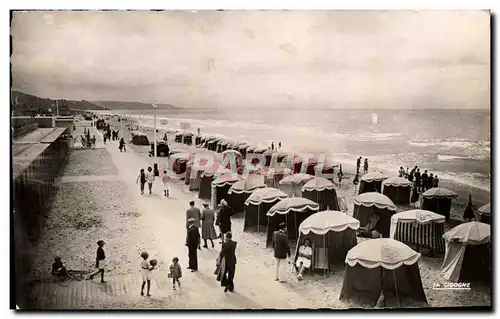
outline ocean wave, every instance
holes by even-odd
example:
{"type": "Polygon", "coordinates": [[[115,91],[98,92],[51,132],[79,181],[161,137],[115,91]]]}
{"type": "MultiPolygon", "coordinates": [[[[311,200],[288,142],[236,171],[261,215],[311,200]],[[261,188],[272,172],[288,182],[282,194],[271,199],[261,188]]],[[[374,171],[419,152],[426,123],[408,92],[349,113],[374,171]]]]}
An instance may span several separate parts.
{"type": "Polygon", "coordinates": [[[438,155],[437,158],[440,161],[450,161],[456,159],[460,159],[465,158],[460,156],[446,155],[438,155]]]}

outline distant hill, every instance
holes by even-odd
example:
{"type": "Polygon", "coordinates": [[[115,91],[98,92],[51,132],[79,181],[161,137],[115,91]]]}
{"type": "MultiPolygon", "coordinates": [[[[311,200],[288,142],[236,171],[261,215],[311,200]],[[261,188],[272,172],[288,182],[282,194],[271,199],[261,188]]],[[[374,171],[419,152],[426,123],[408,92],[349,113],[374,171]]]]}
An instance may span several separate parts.
{"type": "MultiPolygon", "coordinates": [[[[153,104],[149,103],[133,102],[111,101],[94,101],[90,103],[92,103],[111,110],[138,110],[151,109],[153,104]]],[[[169,104],[157,104],[158,109],[178,109],[180,108],[169,104]]]]}
{"type": "MultiPolygon", "coordinates": [[[[14,110],[14,115],[23,116],[30,116],[40,111],[44,114],[50,113],[48,109],[51,109],[51,113],[56,113],[56,100],[47,98],[43,98],[27,94],[17,91],[11,91],[11,111],[14,110]]],[[[75,112],[71,110],[101,110],[106,109],[101,106],[85,100],[79,101],[60,99],[62,100],[58,100],[59,115],[70,115],[75,112]]]]}

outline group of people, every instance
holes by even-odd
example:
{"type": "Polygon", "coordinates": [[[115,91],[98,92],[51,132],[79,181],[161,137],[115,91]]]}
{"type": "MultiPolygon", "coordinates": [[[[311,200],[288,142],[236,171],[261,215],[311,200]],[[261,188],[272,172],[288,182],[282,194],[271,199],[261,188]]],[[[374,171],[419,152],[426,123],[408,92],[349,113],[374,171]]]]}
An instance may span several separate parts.
{"type": "MultiPolygon", "coordinates": [[[[144,195],[144,190],[146,182],[148,186],[149,195],[152,195],[153,185],[155,178],[155,173],[151,167],[148,167],[147,170],[141,169],[137,178],[136,183],[140,183],[140,189],[141,195],[144,195]]],[[[163,186],[164,194],[165,197],[170,197],[168,184],[170,180],[167,170],[164,170],[161,177],[163,186]]]]}
{"type": "MultiPolygon", "coordinates": [[[[275,148],[274,142],[271,142],[269,149],[274,150],[275,148]]],[[[278,144],[278,149],[281,149],[282,145],[280,141],[278,144]]]]}
{"type": "MultiPolygon", "coordinates": [[[[361,155],[357,160],[356,165],[356,174],[357,176],[361,173],[360,172],[361,165],[362,159],[361,155]]],[[[368,158],[365,158],[363,165],[363,174],[369,173],[368,172],[369,165],[368,162],[368,158]]]]}
{"type": "Polygon", "coordinates": [[[432,173],[428,173],[428,169],[421,173],[419,168],[416,165],[410,172],[408,166],[406,170],[401,166],[399,170],[399,177],[405,178],[414,183],[414,188],[418,191],[424,192],[430,188],[439,187],[439,180],[438,176],[432,173]]]}

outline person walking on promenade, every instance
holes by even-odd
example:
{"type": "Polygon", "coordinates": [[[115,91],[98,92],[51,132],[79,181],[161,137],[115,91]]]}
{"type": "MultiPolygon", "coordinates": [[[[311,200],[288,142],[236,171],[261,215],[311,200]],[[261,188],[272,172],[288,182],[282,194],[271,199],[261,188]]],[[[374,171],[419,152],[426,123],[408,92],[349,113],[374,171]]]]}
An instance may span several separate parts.
{"type": "Polygon", "coordinates": [[[210,240],[212,247],[213,248],[214,248],[214,244],[213,239],[217,239],[217,236],[214,225],[214,211],[209,207],[210,206],[206,203],[203,204],[204,207],[201,213],[202,228],[202,238],[204,241],[204,248],[208,248],[207,241],[208,240],[210,240]]]}
{"type": "Polygon", "coordinates": [[[163,173],[162,177],[162,181],[164,189],[164,195],[167,197],[169,197],[169,190],[168,183],[170,179],[170,178],[167,173],[167,170],[164,170],[163,173]]]}
{"type": "Polygon", "coordinates": [[[365,158],[364,163],[364,174],[368,173],[368,160],[369,159],[365,158]]]}
{"type": "Polygon", "coordinates": [[[287,234],[286,224],[284,222],[279,224],[278,230],[273,233],[273,244],[275,263],[275,281],[285,282],[287,275],[287,265],[286,267],[287,260],[291,255],[289,242],[287,234]]]}
{"type": "Polygon", "coordinates": [[[221,238],[222,241],[219,243],[224,243],[225,234],[231,231],[231,215],[232,217],[234,211],[233,210],[224,199],[222,199],[220,205],[219,214],[218,212],[217,219],[217,224],[218,224],[220,228],[221,238]]]}
{"type": "Polygon", "coordinates": [[[340,164],[340,168],[338,174],[337,173],[339,185],[340,187],[342,186],[341,182],[342,184],[343,173],[342,168],[342,164],[340,164]]]}
{"type": "Polygon", "coordinates": [[[140,185],[141,195],[144,195],[144,188],[146,181],[146,176],[144,170],[145,169],[141,169],[136,182],[137,184],[140,180],[140,185]]]}
{"type": "Polygon", "coordinates": [[[141,291],[140,295],[144,297],[144,288],[147,283],[147,294],[148,298],[150,296],[151,278],[151,269],[150,265],[148,261],[149,255],[147,252],[142,252],[140,256],[143,260],[141,263],[141,270],[142,280],[141,291]]]}
{"type": "Polygon", "coordinates": [[[421,186],[422,192],[425,192],[427,189],[427,181],[428,177],[427,170],[425,170],[423,174],[421,176],[421,186]]]}
{"type": "Polygon", "coordinates": [[[197,271],[198,269],[197,251],[200,245],[200,235],[198,227],[195,224],[195,219],[191,217],[188,221],[187,239],[188,255],[189,262],[188,268],[193,272],[197,271]]]}
{"type": "Polygon", "coordinates": [[[124,139],[123,136],[119,142],[119,147],[121,153],[123,151],[126,152],[126,148],[124,139]]]}
{"type": "Polygon", "coordinates": [[[420,190],[421,188],[421,175],[420,170],[421,169],[417,168],[415,174],[415,183],[416,181],[417,190],[420,190]]]}
{"type": "Polygon", "coordinates": [[[360,168],[362,158],[361,156],[357,159],[356,164],[356,175],[359,174],[360,168]]]}
{"type": "Polygon", "coordinates": [[[173,284],[173,290],[177,290],[176,289],[175,283],[177,282],[179,288],[181,288],[181,284],[179,280],[182,276],[182,271],[181,267],[179,263],[179,258],[175,256],[172,260],[172,263],[169,268],[169,277],[172,278],[173,284]]]}
{"type": "Polygon", "coordinates": [[[94,273],[90,275],[90,277],[91,281],[94,277],[94,276],[100,273],[101,275],[101,283],[106,283],[106,281],[104,281],[104,274],[106,265],[105,254],[103,247],[104,247],[105,243],[103,240],[99,240],[97,243],[98,246],[96,254],[96,268],[98,268],[98,270],[94,273]]]}
{"type": "Polygon", "coordinates": [[[152,193],[152,189],[153,183],[155,179],[155,176],[153,172],[151,167],[148,167],[147,172],[145,174],[147,183],[148,183],[149,194],[151,195],[152,193]]]}
{"type": "Polygon", "coordinates": [[[235,253],[236,245],[237,247],[237,242],[232,240],[232,234],[233,233],[229,232],[225,234],[226,240],[222,245],[220,253],[220,258],[221,262],[224,261],[224,271],[222,275],[221,281],[221,285],[225,287],[224,292],[228,291],[233,292],[234,290],[234,282],[235,270],[237,261],[235,253]]]}
{"type": "Polygon", "coordinates": [[[434,178],[433,183],[433,187],[437,188],[438,186],[439,188],[439,180],[437,175],[435,175],[434,178]]]}
{"type": "Polygon", "coordinates": [[[201,227],[201,223],[200,222],[201,218],[201,214],[200,210],[196,207],[195,208],[195,203],[194,201],[190,201],[189,204],[190,205],[189,209],[186,210],[186,228],[190,227],[189,226],[189,219],[194,219],[194,223],[198,228],[201,227]]]}

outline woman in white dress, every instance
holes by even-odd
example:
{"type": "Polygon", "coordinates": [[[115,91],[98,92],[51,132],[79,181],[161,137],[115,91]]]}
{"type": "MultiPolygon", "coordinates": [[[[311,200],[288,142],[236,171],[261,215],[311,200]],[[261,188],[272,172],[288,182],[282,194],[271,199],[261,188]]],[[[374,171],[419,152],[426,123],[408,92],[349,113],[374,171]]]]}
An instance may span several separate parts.
{"type": "Polygon", "coordinates": [[[309,269],[311,266],[311,261],[313,253],[313,252],[310,239],[306,238],[304,241],[304,244],[299,247],[297,260],[296,261],[296,266],[298,269],[298,273],[297,278],[298,280],[302,280],[302,274],[304,270],[305,269],[309,269]]]}
{"type": "Polygon", "coordinates": [[[144,288],[147,282],[147,295],[149,298],[150,294],[151,279],[150,276],[151,272],[150,269],[150,265],[148,261],[149,256],[147,252],[142,252],[140,256],[144,259],[141,263],[142,287],[141,285],[141,296],[144,296],[144,288]]]}

